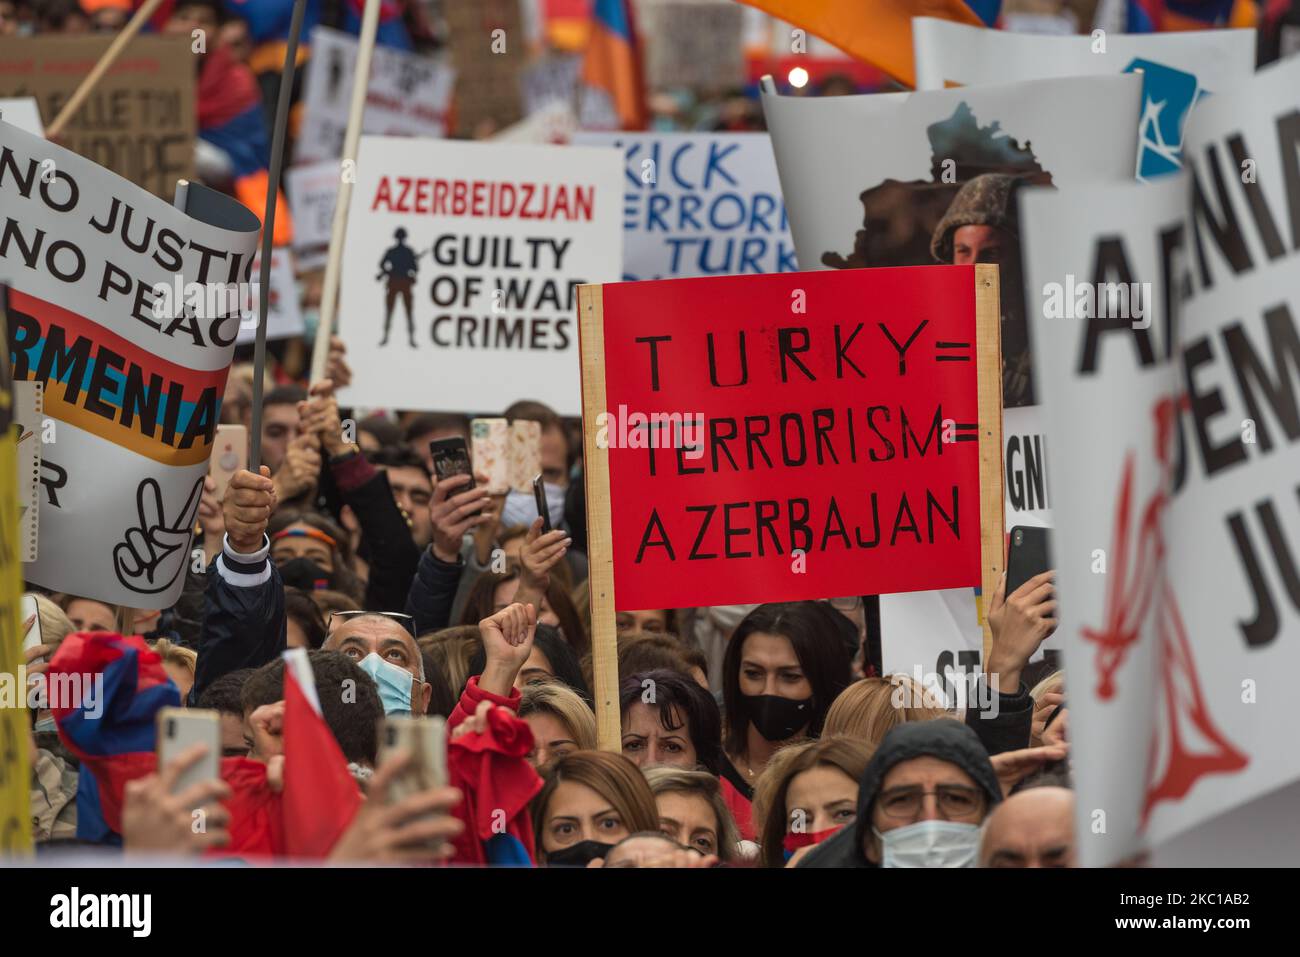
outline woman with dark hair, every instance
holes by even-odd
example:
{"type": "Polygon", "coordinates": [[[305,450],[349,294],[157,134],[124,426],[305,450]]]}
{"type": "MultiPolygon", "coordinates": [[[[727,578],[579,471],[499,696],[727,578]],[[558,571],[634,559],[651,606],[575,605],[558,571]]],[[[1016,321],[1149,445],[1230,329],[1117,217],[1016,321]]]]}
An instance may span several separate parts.
{"type": "Polygon", "coordinates": [[[725,764],[721,741],[721,716],[713,696],[689,677],[673,670],[655,670],[631,675],[621,683],[619,696],[622,730],[622,753],[639,766],[663,765],[690,770],[701,767],[717,777],[725,764]]]}
{"type": "Polygon", "coordinates": [[[341,592],[360,604],[364,599],[364,588],[352,568],[353,556],[346,532],[328,517],[313,511],[288,507],[277,510],[271,517],[268,528],[271,545],[270,557],[277,567],[285,584],[306,591],[328,589],[341,592]]]}
{"type": "Polygon", "coordinates": [[[739,623],[729,642],[723,665],[726,763],[723,768],[724,791],[744,838],[752,840],[755,833],[750,819],[754,785],[772,755],[783,745],[819,735],[829,706],[851,680],[851,659],[832,609],[821,602],[805,601],[759,605],[739,623]]]}
{"type": "MultiPolygon", "coordinates": [[[[515,601],[520,587],[520,574],[514,570],[500,573],[484,572],[471,588],[461,619],[463,625],[475,624],[491,616],[515,601]]],[[[561,636],[573,649],[576,655],[581,656],[588,649],[588,639],[577,612],[568,594],[558,580],[552,579],[546,586],[538,612],[538,621],[559,629],[561,636]]]]}
{"type": "MultiPolygon", "coordinates": [[[[528,684],[539,681],[557,680],[568,686],[590,704],[591,697],[576,654],[557,629],[546,624],[539,624],[536,629],[530,655],[521,668],[515,684],[521,691],[528,684]]],[[[469,674],[481,674],[486,662],[486,652],[480,647],[471,658],[469,674]]]]}
{"type": "Polygon", "coordinates": [[[305,592],[293,587],[285,587],[285,602],[287,634],[287,647],[294,648],[318,649],[323,645],[326,635],[326,622],[317,603],[305,592]]]}

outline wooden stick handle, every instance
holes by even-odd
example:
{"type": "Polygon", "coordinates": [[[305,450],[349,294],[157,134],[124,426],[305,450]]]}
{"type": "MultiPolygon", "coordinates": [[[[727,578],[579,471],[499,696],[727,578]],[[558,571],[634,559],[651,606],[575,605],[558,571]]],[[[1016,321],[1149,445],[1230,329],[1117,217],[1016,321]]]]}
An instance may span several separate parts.
{"type": "MultiPolygon", "coordinates": [[[[316,382],[325,376],[330,340],[333,331],[340,277],[341,261],[354,175],[343,176],[340,168],[340,185],[333,217],[331,236],[321,296],[320,316],[312,353],[309,382],[316,382]]],[[[366,0],[359,37],[359,44],[341,164],[351,164],[350,172],[354,174],[380,10],[380,0],[366,0]]]]}
{"type": "Polygon", "coordinates": [[[46,129],[46,139],[53,139],[60,134],[98,83],[113,65],[123,51],[161,4],[163,0],[146,0],[139,8],[74,92],[52,123],[46,129]]]}

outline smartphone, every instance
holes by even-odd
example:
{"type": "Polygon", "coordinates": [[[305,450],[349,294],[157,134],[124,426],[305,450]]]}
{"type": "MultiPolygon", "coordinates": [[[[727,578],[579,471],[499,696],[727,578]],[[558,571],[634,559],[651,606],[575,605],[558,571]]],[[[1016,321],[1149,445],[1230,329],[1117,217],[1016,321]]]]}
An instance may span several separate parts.
{"type": "Polygon", "coordinates": [[[393,751],[401,750],[411,754],[411,759],[400,776],[394,779],[390,788],[389,803],[395,803],[416,792],[446,786],[448,780],[447,761],[447,733],[445,719],[440,716],[393,715],[386,718],[381,727],[377,762],[382,764],[393,751]]]}
{"type": "Polygon", "coordinates": [[[508,421],[503,418],[483,418],[471,420],[471,440],[474,466],[478,473],[486,477],[489,493],[501,495],[506,494],[510,489],[510,429],[508,421]]]}
{"type": "Polygon", "coordinates": [[[532,476],[541,471],[541,426],[537,421],[519,419],[510,424],[509,445],[510,462],[508,480],[511,489],[526,494],[532,476]]]}
{"type": "Polygon", "coordinates": [[[1010,542],[1007,563],[1005,596],[1009,598],[1020,586],[1033,577],[1052,568],[1050,556],[1050,529],[1040,527],[1014,526],[1009,533],[1010,542]]]}
{"type": "Polygon", "coordinates": [[[456,494],[472,489],[475,485],[469,452],[466,442],[461,436],[432,441],[430,445],[435,475],[435,481],[439,482],[447,478],[458,475],[470,475],[470,483],[457,490],[456,494]]]}
{"type": "Polygon", "coordinates": [[[215,495],[218,501],[222,501],[233,476],[237,471],[248,468],[248,438],[247,429],[244,425],[223,424],[216,427],[213,447],[209,460],[209,476],[213,478],[216,485],[215,495]]]}
{"type": "Polygon", "coordinates": [[[164,707],[157,713],[157,757],[159,768],[196,743],[206,744],[207,750],[199,760],[179,776],[172,793],[177,794],[196,784],[220,778],[221,738],[220,714],[217,710],[164,707]]]}
{"type": "Polygon", "coordinates": [[[542,475],[538,473],[532,480],[532,490],[538,514],[543,519],[542,534],[549,533],[552,529],[542,475]]]}
{"type": "MultiPolygon", "coordinates": [[[[35,596],[28,594],[24,594],[21,599],[20,620],[24,622],[30,617],[34,617],[34,621],[30,628],[25,632],[22,648],[25,652],[29,648],[44,644],[43,640],[39,610],[35,596]]],[[[44,662],[47,659],[43,656],[28,663],[32,665],[44,662]]]]}

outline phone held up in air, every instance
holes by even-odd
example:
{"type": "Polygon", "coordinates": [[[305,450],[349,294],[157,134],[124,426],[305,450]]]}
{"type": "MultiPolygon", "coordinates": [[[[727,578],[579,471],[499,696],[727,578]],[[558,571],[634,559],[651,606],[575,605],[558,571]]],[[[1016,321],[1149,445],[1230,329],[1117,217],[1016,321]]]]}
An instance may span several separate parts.
{"type": "Polygon", "coordinates": [[[244,425],[222,424],[216,426],[213,448],[209,460],[209,473],[216,486],[214,494],[218,502],[222,501],[232,478],[236,472],[248,467],[248,438],[247,429],[244,425]]]}
{"type": "Polygon", "coordinates": [[[543,522],[542,529],[542,534],[549,533],[552,529],[542,475],[538,473],[532,481],[532,487],[537,511],[543,522]]]}
{"type": "Polygon", "coordinates": [[[386,717],[380,730],[378,761],[382,765],[394,751],[405,751],[411,757],[402,773],[391,783],[388,797],[389,803],[396,803],[414,793],[446,786],[448,781],[447,758],[447,733],[445,719],[440,716],[391,715],[386,717]]]}
{"type": "Polygon", "coordinates": [[[468,446],[464,438],[457,436],[449,438],[435,440],[430,443],[435,475],[435,481],[440,482],[455,475],[470,475],[469,484],[457,489],[455,495],[475,487],[468,446]]]}
{"type": "Polygon", "coordinates": [[[159,769],[197,742],[206,745],[206,751],[198,761],[187,769],[178,777],[172,793],[177,794],[196,784],[220,778],[220,761],[222,754],[220,716],[217,710],[165,707],[156,714],[156,748],[159,769]]]}
{"type": "Polygon", "coordinates": [[[1009,533],[1010,542],[1007,563],[1005,597],[1009,598],[1020,586],[1033,577],[1052,568],[1050,561],[1050,529],[1030,526],[1014,526],[1009,533]]]}

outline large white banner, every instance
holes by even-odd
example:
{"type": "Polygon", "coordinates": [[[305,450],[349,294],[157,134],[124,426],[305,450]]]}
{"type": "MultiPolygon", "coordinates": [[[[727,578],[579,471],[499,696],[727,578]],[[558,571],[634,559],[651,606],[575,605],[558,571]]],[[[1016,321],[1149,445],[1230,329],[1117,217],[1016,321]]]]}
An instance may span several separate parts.
{"type": "MultiPolygon", "coordinates": [[[[1044,431],[1037,406],[1028,342],[1015,194],[1025,186],[1132,180],[1141,84],[1139,77],[1119,75],[911,93],[819,98],[780,97],[765,91],[763,100],[801,269],[915,265],[943,262],[999,262],[1001,269],[1006,527],[1051,523],[1044,431]]],[[[889,670],[934,669],[940,654],[968,656],[979,615],[973,592],[961,594],[881,596],[882,650],[889,670]],[[923,639],[904,623],[929,617],[934,629],[923,639]]]]}
{"type": "Polygon", "coordinates": [[[613,149],[477,143],[364,136],[361,141],[344,253],[339,333],[346,342],[354,379],[345,394],[349,404],[403,409],[497,411],[523,397],[543,401],[563,415],[579,415],[581,404],[576,316],[577,285],[618,281],[622,263],[622,157],[613,149]]]}
{"type": "Polygon", "coordinates": [[[1255,67],[1256,41],[1254,29],[1193,31],[1126,35],[1098,31],[1092,35],[1048,36],[985,29],[922,16],[912,20],[917,89],[943,89],[949,86],[976,86],[1059,77],[1140,72],[1143,82],[1143,105],[1140,121],[1141,135],[1135,169],[1143,181],[1179,169],[1183,129],[1194,105],[1208,94],[1228,90],[1249,78],[1255,67]]]}
{"type": "MultiPolygon", "coordinates": [[[[431,58],[382,46],[374,47],[362,123],[362,132],[370,134],[439,137],[445,135],[447,116],[455,81],[454,70],[447,64],[431,58]]],[[[295,146],[294,163],[300,163],[339,158],[342,153],[359,45],[354,37],[319,25],[311,32],[311,56],[306,69],[303,94],[303,122],[295,146]]]]}
{"type": "Polygon", "coordinates": [[[705,133],[627,134],[586,132],[575,135],[574,143],[618,147],[623,151],[625,163],[623,218],[625,236],[624,279],[637,280],[794,271],[797,266],[769,136],[751,133],[705,133]]]}
{"type": "Polygon", "coordinates": [[[1084,864],[1105,864],[1165,841],[1300,777],[1291,679],[1300,663],[1300,324],[1300,60],[1269,67],[1236,91],[1211,98],[1199,108],[1187,131],[1187,173],[1171,181],[1143,186],[1075,189],[1023,196],[1023,220],[1029,254],[1029,285],[1043,294],[1035,315],[1035,347],[1054,435],[1070,437],[1051,446],[1057,509],[1059,582],[1079,800],[1080,849],[1084,864]]]}
{"type": "Polygon", "coordinates": [[[44,416],[55,428],[43,446],[38,559],[24,570],[28,579],[51,589],[137,608],[166,608],[177,600],[190,559],[190,540],[229,366],[250,289],[250,271],[260,224],[256,216],[232,199],[191,184],[187,215],[163,200],[67,150],[0,121],[0,272],[11,286],[9,330],[14,380],[44,382],[44,416]]]}

